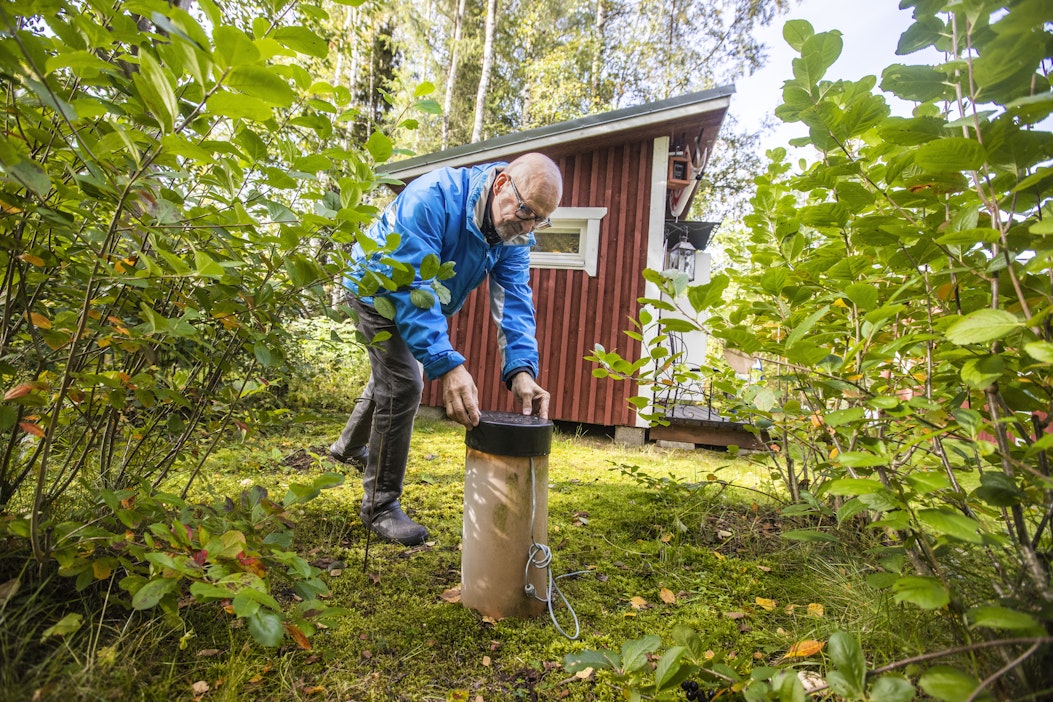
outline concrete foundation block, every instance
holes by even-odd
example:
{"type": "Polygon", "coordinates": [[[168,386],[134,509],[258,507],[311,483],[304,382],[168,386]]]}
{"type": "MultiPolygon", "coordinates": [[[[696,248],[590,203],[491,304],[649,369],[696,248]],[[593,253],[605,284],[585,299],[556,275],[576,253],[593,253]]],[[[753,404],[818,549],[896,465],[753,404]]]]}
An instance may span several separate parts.
{"type": "Polygon", "coordinates": [[[646,429],[638,427],[616,426],[614,438],[616,444],[631,446],[644,446],[646,439],[646,429]]]}

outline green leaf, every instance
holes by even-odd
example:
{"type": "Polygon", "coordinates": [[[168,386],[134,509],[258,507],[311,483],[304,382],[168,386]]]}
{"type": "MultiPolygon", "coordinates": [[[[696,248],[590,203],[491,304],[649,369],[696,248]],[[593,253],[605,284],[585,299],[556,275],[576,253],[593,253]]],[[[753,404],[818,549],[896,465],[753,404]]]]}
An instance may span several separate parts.
{"type": "Polygon", "coordinates": [[[621,653],[622,669],[626,672],[633,672],[648,663],[647,654],[656,650],[661,644],[661,638],[652,634],[640,638],[623,642],[621,653]]]}
{"type": "Polygon", "coordinates": [[[864,452],[848,451],[838,455],[836,459],[839,464],[849,467],[857,468],[860,467],[873,467],[887,465],[890,459],[886,456],[864,452]]]}
{"type": "Polygon", "coordinates": [[[981,606],[970,609],[966,616],[971,627],[986,627],[995,629],[1016,630],[1035,630],[1039,629],[1039,623],[1032,615],[1021,611],[999,606],[981,606]]]}
{"type": "Polygon", "coordinates": [[[278,28],[271,33],[271,37],[280,44],[299,53],[325,59],[328,53],[328,46],[325,40],[306,27],[302,26],[289,26],[278,28]]]}
{"type": "Polygon", "coordinates": [[[980,476],[981,486],[975,490],[976,496],[992,506],[999,507],[1009,507],[1021,503],[1026,496],[1024,492],[1018,488],[1013,478],[1001,472],[987,471],[980,476]]]}
{"type": "Polygon", "coordinates": [[[43,200],[48,194],[52,186],[51,180],[45,171],[34,161],[30,159],[23,159],[11,167],[7,167],[7,172],[10,177],[43,200]]]}
{"type": "Polygon", "coordinates": [[[901,675],[893,674],[886,674],[873,682],[868,692],[869,702],[909,702],[916,697],[916,690],[910,681],[901,675]]]}
{"type": "Polygon", "coordinates": [[[926,509],[917,511],[919,520],[940,534],[950,536],[966,542],[978,544],[983,542],[980,523],[970,517],[951,511],[949,507],[940,509],[926,509]]]}
{"type": "Polygon", "coordinates": [[[977,244],[992,243],[999,241],[1000,237],[1000,231],[990,228],[971,228],[962,230],[950,232],[941,236],[936,239],[937,243],[944,245],[954,245],[969,248],[977,244]]]}
{"type": "Polygon", "coordinates": [[[83,623],[83,615],[76,613],[72,613],[66,615],[55,624],[44,631],[40,641],[45,641],[52,636],[66,636],[75,632],[80,629],[83,623]]]}
{"type": "Polygon", "coordinates": [[[947,605],[950,600],[949,594],[938,578],[926,576],[905,576],[897,579],[892,587],[895,602],[910,602],[924,609],[936,609],[947,605]]]}
{"type": "Polygon", "coordinates": [[[762,273],[759,282],[762,289],[766,292],[773,295],[779,295],[783,289],[787,284],[789,277],[789,270],[784,267],[777,267],[768,269],[762,273]]]}
{"type": "Polygon", "coordinates": [[[415,288],[410,291],[410,299],[413,305],[422,309],[430,309],[434,307],[436,302],[436,297],[428,290],[419,288],[415,288]]]}
{"type": "Polygon", "coordinates": [[[972,358],[964,363],[961,372],[961,378],[969,386],[978,389],[985,389],[999,379],[1005,371],[1005,365],[1000,355],[988,355],[977,358],[972,358]]]}
{"type": "Polygon", "coordinates": [[[861,406],[847,409],[828,412],[824,415],[824,423],[832,428],[859,421],[865,417],[865,411],[861,406]]]}
{"type": "Polygon", "coordinates": [[[880,86],[883,91],[889,92],[904,100],[924,103],[941,98],[949,98],[953,96],[953,89],[947,80],[946,75],[929,66],[921,65],[909,66],[896,64],[888,66],[884,69],[880,86]]]}
{"type": "Polygon", "coordinates": [[[831,481],[825,484],[825,492],[830,495],[853,496],[876,493],[887,489],[880,481],[871,479],[859,478],[844,478],[831,481]]]}
{"type": "Polygon", "coordinates": [[[441,262],[438,256],[434,254],[427,254],[421,262],[419,271],[420,277],[424,280],[428,280],[436,277],[440,270],[441,262]]]}
{"type": "Polygon", "coordinates": [[[271,105],[259,98],[246,95],[240,95],[222,90],[208,98],[207,103],[208,110],[217,115],[235,119],[248,119],[259,122],[265,122],[273,118],[273,113],[271,105]]]}
{"type": "Polygon", "coordinates": [[[1053,343],[1042,341],[1036,341],[1025,344],[1023,348],[1026,353],[1033,358],[1043,363],[1053,364],[1053,343]]]}
{"type": "Polygon", "coordinates": [[[807,86],[816,85],[822,78],[827,70],[839,57],[843,48],[843,44],[840,31],[833,30],[809,36],[800,47],[801,58],[792,60],[793,72],[795,77],[807,86]]]}
{"type": "Polygon", "coordinates": [[[700,312],[722,303],[724,294],[730,282],[729,278],[721,273],[713,276],[709,282],[704,284],[689,286],[687,290],[687,297],[695,312],[700,312]]]}
{"type": "Polygon", "coordinates": [[[171,132],[178,113],[178,102],[174,91],[165,71],[158,62],[149,52],[141,51],[139,55],[140,70],[133,79],[147,107],[161,125],[165,133],[171,132]]]}
{"type": "Polygon", "coordinates": [[[814,312],[801,322],[795,326],[787,338],[786,343],[786,347],[791,347],[797,342],[810,333],[815,325],[830,309],[830,305],[826,305],[814,312]]]}
{"type": "Polygon", "coordinates": [[[679,682],[678,675],[681,671],[680,661],[687,651],[686,647],[680,646],[672,646],[664,652],[657,664],[655,671],[655,684],[658,692],[679,682]]]}
{"type": "Polygon", "coordinates": [[[276,647],[280,645],[284,636],[284,630],[281,616],[274,612],[260,608],[247,618],[250,635],[260,644],[267,647],[276,647]]]}
{"type": "Polygon", "coordinates": [[[234,67],[228,75],[227,86],[236,90],[245,95],[259,99],[270,105],[281,107],[290,107],[294,101],[296,96],[286,80],[274,71],[263,66],[251,65],[244,65],[234,67]]]}
{"type": "Polygon", "coordinates": [[[396,313],[396,308],[389,298],[382,296],[375,296],[373,299],[373,304],[378,313],[382,316],[390,320],[394,320],[396,313]]]}
{"type": "Polygon", "coordinates": [[[787,539],[795,541],[812,542],[836,542],[840,540],[837,537],[831,534],[808,529],[797,529],[780,533],[781,537],[787,539]]]}
{"type": "Polygon", "coordinates": [[[795,50],[799,52],[803,47],[805,42],[814,35],[814,30],[812,25],[807,20],[795,19],[786,22],[783,27],[783,37],[788,44],[795,50]]]}
{"type": "Polygon", "coordinates": [[[195,266],[197,274],[202,277],[213,278],[222,278],[225,272],[223,268],[207,253],[201,250],[195,250],[195,266]]]}
{"type": "Polygon", "coordinates": [[[1020,328],[1022,324],[1015,315],[1007,311],[999,309],[981,309],[962,317],[947,328],[946,333],[947,339],[953,343],[959,345],[990,342],[1001,338],[1020,328]]]}
{"type": "Polygon", "coordinates": [[[132,602],[133,609],[142,610],[151,608],[157,605],[165,596],[174,591],[180,580],[176,578],[155,578],[150,580],[144,585],[133,595],[132,602]]]}
{"type": "Polygon", "coordinates": [[[967,673],[947,665],[939,665],[926,670],[919,679],[918,683],[924,692],[942,702],[960,702],[969,698],[979,683],[975,678],[967,673]]]}
{"type": "Polygon", "coordinates": [[[393,153],[393,143],[389,137],[379,131],[374,131],[367,140],[365,145],[370,154],[377,163],[381,163],[390,159],[393,153]]]}
{"type": "Polygon", "coordinates": [[[915,163],[924,170],[932,172],[953,171],[971,171],[979,169],[984,163],[987,157],[985,148],[977,141],[963,137],[949,137],[928,142],[920,146],[915,153],[915,163]]]}
{"type": "Polygon", "coordinates": [[[249,36],[242,31],[234,27],[225,25],[217,27],[213,35],[213,39],[215,46],[214,55],[220,68],[230,68],[245,65],[255,64],[261,57],[259,50],[249,36]]]}
{"type": "Polygon", "coordinates": [[[866,665],[862,650],[856,639],[849,633],[842,631],[838,631],[830,636],[827,646],[827,652],[839,672],[845,677],[845,681],[850,685],[854,696],[858,696],[863,690],[865,685],[866,665]]]}
{"type": "Polygon", "coordinates": [[[590,668],[597,670],[608,668],[618,669],[620,665],[620,658],[616,653],[587,650],[578,653],[566,654],[564,658],[564,669],[571,674],[590,668]]]}
{"type": "Polygon", "coordinates": [[[865,283],[854,283],[845,288],[845,295],[858,307],[865,312],[873,309],[877,306],[878,300],[878,293],[877,289],[873,284],[865,283]]]}

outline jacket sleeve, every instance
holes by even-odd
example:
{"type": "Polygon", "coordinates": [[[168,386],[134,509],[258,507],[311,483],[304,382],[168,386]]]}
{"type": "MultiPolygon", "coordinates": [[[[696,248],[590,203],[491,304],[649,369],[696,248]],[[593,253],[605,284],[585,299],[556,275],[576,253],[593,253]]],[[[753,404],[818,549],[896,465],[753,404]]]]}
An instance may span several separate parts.
{"type": "Polygon", "coordinates": [[[490,274],[490,293],[491,313],[498,330],[498,343],[502,359],[502,380],[507,384],[513,371],[526,370],[536,379],[539,370],[535,315],[529,278],[529,249],[525,246],[514,246],[504,250],[500,259],[490,274]]]}
{"type": "Polygon", "coordinates": [[[419,277],[420,264],[429,253],[441,256],[443,236],[447,216],[443,192],[434,186],[421,193],[404,193],[397,203],[392,231],[400,235],[401,241],[391,257],[414,267],[418,273],[411,284],[392,292],[380,292],[395,305],[395,322],[400,334],[415,358],[421,363],[428,378],[435,379],[465,362],[465,358],[453,348],[449,336],[447,321],[441,310],[441,304],[432,292],[434,304],[427,308],[417,307],[411,300],[411,292],[417,288],[431,291],[430,286],[419,277]]]}

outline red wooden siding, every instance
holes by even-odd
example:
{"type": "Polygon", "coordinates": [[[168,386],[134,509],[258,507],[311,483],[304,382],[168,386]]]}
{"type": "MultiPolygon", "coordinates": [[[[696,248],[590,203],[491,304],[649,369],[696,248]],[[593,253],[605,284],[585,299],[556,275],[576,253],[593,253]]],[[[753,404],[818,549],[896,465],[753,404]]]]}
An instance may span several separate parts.
{"type": "MultiPolygon", "coordinates": [[[[551,419],[612,426],[635,426],[635,412],[626,399],[637,393],[636,383],[593,378],[593,364],[582,359],[599,342],[607,350],[617,349],[626,358],[637,358],[641,345],[623,334],[638,311],[637,299],[643,295],[642,271],[646,267],[653,142],[649,140],[619,143],[557,158],[564,177],[563,206],[609,208],[601,224],[596,278],[581,270],[533,269],[531,275],[537,318],[541,368],[539,382],[552,394],[551,419]]],[[[511,395],[500,381],[500,359],[496,347],[496,332],[489,313],[488,287],[485,283],[470,296],[463,309],[449,321],[452,344],[468,359],[466,366],[479,388],[482,409],[498,411],[514,410],[511,395]]],[[[443,407],[441,382],[426,383],[423,405],[443,407]]]]}

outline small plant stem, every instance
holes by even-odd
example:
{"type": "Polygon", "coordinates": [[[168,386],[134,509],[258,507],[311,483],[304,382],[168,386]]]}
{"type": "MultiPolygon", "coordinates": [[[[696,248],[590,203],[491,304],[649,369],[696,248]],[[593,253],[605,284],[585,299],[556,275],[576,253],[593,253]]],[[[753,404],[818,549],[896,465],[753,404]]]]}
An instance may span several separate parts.
{"type": "Polygon", "coordinates": [[[1022,655],[1011,661],[980,683],[965,702],[973,702],[976,698],[986,687],[1005,674],[1015,668],[1032,655],[1038,649],[1041,644],[1036,642],[1022,655]]]}

